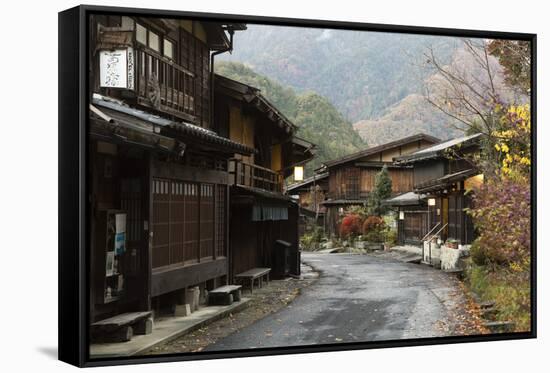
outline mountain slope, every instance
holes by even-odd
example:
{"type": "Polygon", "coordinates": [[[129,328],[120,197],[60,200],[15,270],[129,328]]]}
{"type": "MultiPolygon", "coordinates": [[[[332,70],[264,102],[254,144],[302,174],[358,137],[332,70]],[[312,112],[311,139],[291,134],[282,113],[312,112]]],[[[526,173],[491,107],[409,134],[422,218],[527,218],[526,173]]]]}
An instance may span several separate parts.
{"type": "Polygon", "coordinates": [[[259,74],[243,64],[221,61],[217,61],[215,67],[216,73],[260,89],[263,95],[268,99],[284,114],[299,127],[297,135],[317,145],[316,157],[306,167],[306,175],[311,175],[312,170],[320,166],[322,162],[348,154],[367,147],[366,143],[357,135],[350,122],[346,121],[334,106],[325,98],[313,92],[305,92],[299,95],[292,89],[284,86],[275,81],[259,74]]]}
{"type": "Polygon", "coordinates": [[[461,136],[464,133],[456,127],[458,124],[453,125],[447,116],[427,102],[425,98],[418,94],[411,94],[406,97],[395,105],[389,108],[385,114],[376,119],[364,120],[354,123],[353,126],[360,136],[364,139],[372,146],[378,145],[414,134],[420,132],[428,134],[443,140],[461,136]]]}
{"type": "Polygon", "coordinates": [[[450,58],[460,42],[457,38],[369,32],[255,25],[249,25],[249,30],[235,35],[235,48],[232,55],[227,54],[221,55],[220,59],[243,62],[259,73],[292,87],[299,92],[312,90],[329,99],[346,118],[354,122],[361,120],[377,118],[385,114],[386,110],[411,94],[419,93],[424,79],[433,74],[432,70],[421,67],[427,47],[432,46],[443,60],[450,58]]]}

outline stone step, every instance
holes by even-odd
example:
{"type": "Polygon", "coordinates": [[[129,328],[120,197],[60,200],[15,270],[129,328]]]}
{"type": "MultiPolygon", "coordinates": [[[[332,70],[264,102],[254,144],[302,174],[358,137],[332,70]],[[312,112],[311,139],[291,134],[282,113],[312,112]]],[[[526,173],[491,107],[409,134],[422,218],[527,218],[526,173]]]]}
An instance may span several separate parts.
{"type": "Polygon", "coordinates": [[[479,307],[482,309],[492,308],[495,307],[496,303],[495,301],[484,301],[479,303],[479,307]]]}
{"type": "Polygon", "coordinates": [[[515,325],[515,323],[510,321],[493,321],[491,322],[487,322],[483,324],[483,326],[490,330],[493,333],[504,333],[513,332],[515,325]]]}

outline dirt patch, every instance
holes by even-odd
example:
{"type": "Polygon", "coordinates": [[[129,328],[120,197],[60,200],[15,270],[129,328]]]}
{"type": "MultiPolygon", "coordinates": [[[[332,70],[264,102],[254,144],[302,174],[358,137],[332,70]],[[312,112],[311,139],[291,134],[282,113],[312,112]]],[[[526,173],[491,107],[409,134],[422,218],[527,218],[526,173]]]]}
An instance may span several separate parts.
{"type": "Polygon", "coordinates": [[[190,352],[198,352],[202,350],[219,339],[223,338],[251,324],[260,319],[285,307],[297,297],[300,293],[301,289],[310,285],[315,282],[318,277],[317,273],[313,272],[310,266],[302,266],[302,276],[300,279],[290,278],[283,280],[274,280],[260,289],[255,288],[252,295],[247,288],[243,293],[243,297],[251,298],[248,307],[238,313],[232,314],[225,318],[221,319],[195,331],[161,345],[157,346],[145,353],[146,355],[179,353],[190,352]]]}

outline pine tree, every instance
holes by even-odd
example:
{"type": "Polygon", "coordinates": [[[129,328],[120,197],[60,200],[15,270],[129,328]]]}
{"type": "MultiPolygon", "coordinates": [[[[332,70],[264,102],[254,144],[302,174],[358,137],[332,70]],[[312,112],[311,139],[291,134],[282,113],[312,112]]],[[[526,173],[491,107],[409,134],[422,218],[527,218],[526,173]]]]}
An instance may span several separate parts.
{"type": "Polygon", "coordinates": [[[382,205],[382,201],[391,197],[392,187],[392,181],[389,175],[388,170],[385,164],[381,171],[376,175],[375,180],[375,184],[374,188],[369,195],[368,202],[370,214],[381,216],[387,211],[386,207],[382,205]]]}

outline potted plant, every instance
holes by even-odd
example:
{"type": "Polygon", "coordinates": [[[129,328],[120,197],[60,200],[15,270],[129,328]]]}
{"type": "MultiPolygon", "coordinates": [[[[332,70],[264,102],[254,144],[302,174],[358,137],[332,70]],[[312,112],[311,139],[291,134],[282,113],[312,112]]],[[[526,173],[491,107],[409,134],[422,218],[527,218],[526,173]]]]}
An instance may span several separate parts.
{"type": "Polygon", "coordinates": [[[447,247],[453,249],[458,249],[458,241],[456,239],[450,238],[451,239],[447,239],[446,244],[447,247]]]}

